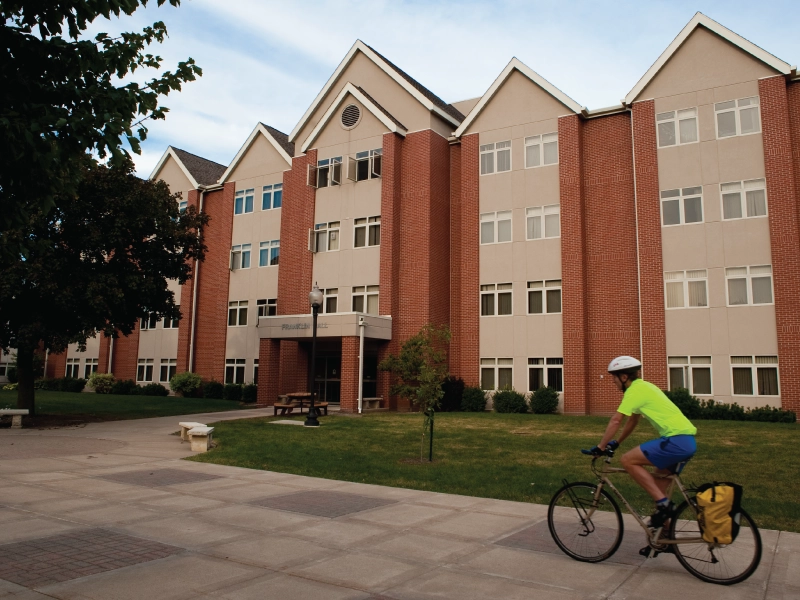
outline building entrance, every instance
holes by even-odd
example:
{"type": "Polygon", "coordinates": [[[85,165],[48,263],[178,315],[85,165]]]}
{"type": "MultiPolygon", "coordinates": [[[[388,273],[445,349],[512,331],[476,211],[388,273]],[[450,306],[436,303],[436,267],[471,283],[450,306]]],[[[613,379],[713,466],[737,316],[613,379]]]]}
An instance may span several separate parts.
{"type": "Polygon", "coordinates": [[[317,401],[333,403],[337,404],[340,402],[341,380],[341,351],[337,352],[330,352],[318,353],[316,360],[316,371],[315,375],[316,389],[315,389],[317,401]]]}

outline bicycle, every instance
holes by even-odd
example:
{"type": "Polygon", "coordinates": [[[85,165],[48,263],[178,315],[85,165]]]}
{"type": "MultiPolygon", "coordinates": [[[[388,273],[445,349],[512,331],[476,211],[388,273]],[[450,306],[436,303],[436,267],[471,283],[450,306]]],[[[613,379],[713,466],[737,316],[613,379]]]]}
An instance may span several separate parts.
{"type": "Polygon", "coordinates": [[[672,511],[670,520],[662,527],[650,528],[645,518],[637,512],[613,484],[607,475],[627,472],[623,469],[609,466],[614,453],[610,448],[601,454],[593,457],[591,470],[597,478],[597,483],[563,481],[564,485],[554,494],[548,509],[548,527],[554,540],[561,550],[573,559],[584,562],[601,562],[611,557],[621,545],[624,529],[622,514],[616,499],[604,488],[608,487],[625,506],[645,532],[649,544],[639,554],[653,558],[660,553],[673,553],[684,568],[697,578],[710,583],[729,585],[746,580],[758,567],[762,551],[761,539],[757,526],[746,511],[740,510],[739,534],[732,543],[727,545],[705,542],[697,520],[698,508],[692,489],[685,487],[678,474],[657,475],[671,480],[665,496],[672,498],[676,486],[685,500],[672,511]],[[605,458],[599,470],[596,465],[598,458],[605,458]]]}

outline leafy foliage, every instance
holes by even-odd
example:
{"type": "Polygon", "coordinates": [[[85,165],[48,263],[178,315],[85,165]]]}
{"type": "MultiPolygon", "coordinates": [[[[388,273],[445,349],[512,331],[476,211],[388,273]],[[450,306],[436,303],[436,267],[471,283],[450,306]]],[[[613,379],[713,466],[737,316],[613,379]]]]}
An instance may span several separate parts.
{"type": "Polygon", "coordinates": [[[518,392],[512,389],[505,389],[496,392],[493,397],[493,403],[495,412],[500,413],[528,413],[528,405],[524,396],[518,392]]]}
{"type": "Polygon", "coordinates": [[[687,388],[677,388],[673,390],[664,392],[688,419],[711,420],[758,421],[766,422],[795,423],[797,419],[796,412],[773,407],[745,408],[735,403],[730,404],[717,402],[713,399],[701,400],[691,394],[687,388]]]}
{"type": "Polygon", "coordinates": [[[467,412],[482,412],[486,410],[486,401],[485,392],[480,387],[474,386],[469,386],[464,388],[461,405],[461,410],[467,412]]]}
{"type": "Polygon", "coordinates": [[[223,399],[225,386],[221,383],[214,380],[207,382],[203,385],[203,397],[211,399],[223,399]]]}
{"type": "Polygon", "coordinates": [[[111,393],[117,395],[137,395],[139,391],[139,387],[134,380],[118,380],[112,385],[112,389],[111,393]]]}
{"type": "Polygon", "coordinates": [[[169,391],[166,387],[159,383],[153,382],[140,387],[138,394],[146,396],[156,396],[165,397],[169,395],[169,391]]]}
{"type": "Polygon", "coordinates": [[[257,392],[258,388],[256,384],[248,384],[243,386],[241,396],[241,401],[247,403],[253,403],[257,401],[257,392]]]}
{"type": "Polygon", "coordinates": [[[445,379],[442,385],[444,394],[441,400],[440,412],[453,412],[460,411],[465,384],[463,379],[450,376],[445,379]]]}
{"type": "Polygon", "coordinates": [[[532,394],[530,403],[532,412],[536,414],[552,414],[556,412],[558,408],[558,392],[554,389],[550,387],[541,387],[532,394]]]}
{"type": "Polygon", "coordinates": [[[200,388],[202,383],[201,377],[195,373],[189,372],[178,373],[172,377],[169,383],[172,390],[177,393],[187,397],[191,396],[194,392],[200,388]]]}
{"type": "Polygon", "coordinates": [[[231,384],[226,384],[224,388],[223,399],[231,401],[240,401],[242,394],[242,387],[240,384],[230,383],[231,384]]]}
{"type": "Polygon", "coordinates": [[[89,385],[94,389],[95,393],[102,394],[110,394],[116,379],[113,374],[101,373],[94,372],[90,376],[88,382],[89,385]]]}

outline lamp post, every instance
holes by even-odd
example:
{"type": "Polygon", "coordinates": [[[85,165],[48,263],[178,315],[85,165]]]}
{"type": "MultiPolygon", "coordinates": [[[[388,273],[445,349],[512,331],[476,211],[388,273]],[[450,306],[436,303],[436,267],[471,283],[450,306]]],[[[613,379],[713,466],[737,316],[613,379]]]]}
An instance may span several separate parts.
{"type": "Polygon", "coordinates": [[[309,301],[311,306],[313,323],[312,328],[312,344],[308,383],[309,391],[311,395],[308,416],[304,424],[307,427],[319,427],[314,401],[315,397],[315,371],[316,351],[317,321],[318,313],[323,301],[323,294],[315,283],[314,287],[309,294],[309,301]]]}

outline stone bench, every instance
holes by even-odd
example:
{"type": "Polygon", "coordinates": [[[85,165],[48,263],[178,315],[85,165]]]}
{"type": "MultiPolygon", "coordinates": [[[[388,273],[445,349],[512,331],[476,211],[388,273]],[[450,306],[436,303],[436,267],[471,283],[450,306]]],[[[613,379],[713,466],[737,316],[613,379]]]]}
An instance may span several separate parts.
{"type": "Polygon", "coordinates": [[[382,397],[375,398],[362,398],[362,409],[374,409],[381,408],[382,397]]]}
{"type": "Polygon", "coordinates": [[[205,427],[205,424],[197,422],[179,422],[180,429],[180,435],[182,441],[189,441],[188,431],[196,427],[205,427]]]}
{"type": "Polygon", "coordinates": [[[30,413],[28,409],[0,409],[0,416],[7,415],[12,416],[12,428],[22,428],[22,415],[26,416],[30,413]]]}
{"type": "Polygon", "coordinates": [[[199,426],[188,430],[187,434],[191,442],[191,450],[194,452],[207,452],[211,446],[214,427],[199,426]]]}

